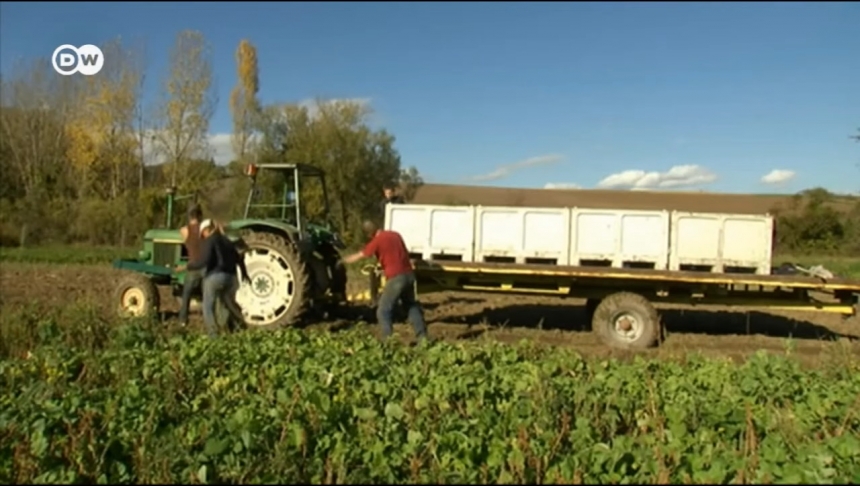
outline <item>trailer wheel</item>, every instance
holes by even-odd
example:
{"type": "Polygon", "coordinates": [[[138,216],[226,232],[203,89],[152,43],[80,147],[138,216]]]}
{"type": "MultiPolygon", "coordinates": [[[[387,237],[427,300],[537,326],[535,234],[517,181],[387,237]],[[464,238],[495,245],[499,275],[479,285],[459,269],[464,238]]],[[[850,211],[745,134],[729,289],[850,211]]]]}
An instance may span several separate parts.
{"type": "Polygon", "coordinates": [[[652,304],[644,297],[637,294],[625,292],[620,292],[606,296],[595,309],[592,321],[592,328],[604,342],[613,347],[624,349],[643,349],[651,347],[657,343],[661,327],[658,313],[652,304]]]}

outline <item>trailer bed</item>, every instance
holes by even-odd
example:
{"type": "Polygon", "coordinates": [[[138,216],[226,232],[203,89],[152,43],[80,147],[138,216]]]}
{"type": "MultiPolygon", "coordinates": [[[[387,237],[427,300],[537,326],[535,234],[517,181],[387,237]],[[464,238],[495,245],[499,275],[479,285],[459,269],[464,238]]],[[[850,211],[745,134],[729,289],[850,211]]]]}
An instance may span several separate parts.
{"type": "Polygon", "coordinates": [[[593,301],[593,305],[608,296],[620,292],[636,293],[653,302],[694,305],[720,305],[837,313],[847,317],[856,315],[860,281],[837,278],[824,280],[816,277],[796,275],[719,274],[707,272],[669,271],[646,269],[493,263],[443,262],[418,260],[413,262],[418,283],[418,293],[449,290],[530,294],[585,298],[593,301]]]}
{"type": "Polygon", "coordinates": [[[655,282],[721,285],[742,285],[771,286],[822,291],[844,291],[860,293],[860,281],[841,278],[823,279],[815,277],[799,275],[771,275],[718,273],[687,271],[676,271],[645,269],[583,266],[567,266],[532,264],[488,263],[479,263],[417,260],[413,262],[417,273],[434,272],[515,276],[522,275],[599,279],[632,280],[655,282]]]}

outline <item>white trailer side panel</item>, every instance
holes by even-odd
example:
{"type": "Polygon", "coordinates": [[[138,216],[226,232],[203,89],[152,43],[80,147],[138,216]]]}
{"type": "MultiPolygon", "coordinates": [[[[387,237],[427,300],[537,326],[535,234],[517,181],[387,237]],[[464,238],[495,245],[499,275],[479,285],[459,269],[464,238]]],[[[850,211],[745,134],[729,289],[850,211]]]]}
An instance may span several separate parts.
{"type": "Polygon", "coordinates": [[[604,262],[615,268],[634,267],[652,268],[662,270],[667,269],[669,257],[669,213],[664,211],[616,210],[573,208],[571,212],[570,264],[578,266],[604,262]]]}
{"type": "Polygon", "coordinates": [[[493,207],[397,204],[387,206],[385,228],[398,231],[403,237],[411,254],[426,260],[459,260],[467,262],[502,261],[586,266],[607,265],[614,267],[645,267],[660,270],[696,270],[720,273],[729,272],[770,273],[773,237],[773,218],[768,215],[755,215],[574,208],[493,207]]]}
{"type": "Polygon", "coordinates": [[[751,215],[712,213],[695,213],[676,211],[672,212],[672,241],[670,259],[670,270],[700,269],[717,273],[746,272],[764,275],[770,274],[773,238],[773,218],[769,215],[751,215]]]}
{"type": "Polygon", "coordinates": [[[473,261],[473,237],[475,212],[472,206],[419,205],[415,204],[387,204],[386,209],[385,228],[400,233],[410,253],[421,255],[423,260],[449,259],[469,262],[473,261]]]}
{"type": "Polygon", "coordinates": [[[475,262],[493,261],[495,259],[511,259],[518,263],[546,263],[560,265],[568,265],[569,245],[570,210],[564,208],[502,207],[489,207],[477,206],[475,210],[475,262]]]}

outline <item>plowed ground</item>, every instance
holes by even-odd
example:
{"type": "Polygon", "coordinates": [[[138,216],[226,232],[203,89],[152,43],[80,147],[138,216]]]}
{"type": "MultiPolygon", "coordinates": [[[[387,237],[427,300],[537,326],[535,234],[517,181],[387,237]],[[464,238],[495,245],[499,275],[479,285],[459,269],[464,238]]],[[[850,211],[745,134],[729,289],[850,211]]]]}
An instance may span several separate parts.
{"type": "MultiPolygon", "coordinates": [[[[844,319],[840,316],[815,313],[715,308],[667,306],[660,308],[667,332],[665,341],[659,348],[642,353],[647,356],[673,358],[694,352],[742,359],[759,350],[782,353],[789,350],[802,360],[811,363],[821,363],[849,355],[860,355],[860,317],[844,319]]],[[[542,297],[508,296],[448,292],[424,295],[421,299],[433,338],[455,340],[491,339],[506,342],[515,342],[526,338],[541,344],[572,347],[582,354],[620,357],[632,354],[606,348],[590,330],[582,300],[542,297]]],[[[3,264],[0,268],[0,312],[8,312],[25,305],[47,308],[67,305],[75,301],[95,303],[107,314],[112,313],[116,304],[113,293],[122,273],[106,266],[15,264],[3,264]]],[[[164,326],[175,325],[176,300],[168,295],[161,295],[164,326]]],[[[336,331],[357,325],[356,321],[342,318],[308,325],[312,328],[336,331]]],[[[411,340],[412,333],[407,324],[398,324],[397,329],[404,339],[411,340]]],[[[199,313],[192,316],[192,326],[202,326],[199,313]]],[[[370,333],[379,334],[378,325],[366,324],[370,333]]],[[[355,309],[357,313],[369,314],[373,323],[372,312],[355,309]]]]}

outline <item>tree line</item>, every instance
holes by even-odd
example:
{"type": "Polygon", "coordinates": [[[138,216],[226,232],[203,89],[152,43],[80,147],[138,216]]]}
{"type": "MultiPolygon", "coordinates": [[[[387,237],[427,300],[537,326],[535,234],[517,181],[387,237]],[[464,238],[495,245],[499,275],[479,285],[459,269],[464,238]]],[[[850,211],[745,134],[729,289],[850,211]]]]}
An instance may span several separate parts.
{"type": "Polygon", "coordinates": [[[828,254],[860,257],[860,202],[854,201],[847,207],[840,207],[838,197],[822,188],[813,188],[794,195],[786,207],[774,208],[776,219],[776,236],[775,247],[778,252],[797,254],[828,254]]]}
{"type": "MultiPolygon", "coordinates": [[[[9,246],[62,243],[134,245],[146,229],[164,226],[167,188],[174,187],[178,194],[200,193],[204,210],[226,219],[240,214],[249,183],[241,174],[248,162],[300,162],[326,170],[331,219],[349,240],[358,237],[361,219],[378,217],[383,184],[400,183],[408,198],[423,182],[415,167],[403,168],[393,134],[369,126],[370,107],[357,102],[317,100],[315,107],[286,102],[263,105],[258,98],[260,76],[256,49],[247,39],[240,42],[235,54],[237,81],[227,100],[233,123],[231,138],[233,161],[224,166],[214,163],[209,124],[219,104],[213,70],[211,45],[199,31],[180,31],[170,51],[167,71],[159,80],[159,97],[146,103],[142,92],[148,80],[146,46],[114,40],[100,46],[107,60],[101,72],[93,76],[62,76],[53,71],[49,58],[22,61],[0,79],[0,245],[9,246]]],[[[308,190],[308,215],[320,215],[323,208],[320,191],[308,190]]]]}
{"type": "MultiPolygon", "coordinates": [[[[317,100],[314,106],[286,103],[262,104],[259,99],[260,74],[256,47],[243,39],[235,51],[236,82],[227,101],[233,122],[231,141],[234,160],[224,166],[215,164],[210,139],[210,122],[219,104],[209,43],[199,31],[180,31],[169,53],[168,71],[156,79],[148,79],[146,46],[114,40],[100,46],[108,62],[96,76],[62,76],[53,71],[49,58],[22,61],[0,79],[0,245],[9,246],[61,243],[134,245],[146,229],[164,225],[167,187],[175,187],[179,194],[200,192],[205,211],[223,219],[239,216],[250,182],[241,175],[243,166],[251,161],[306,163],[326,170],[330,217],[349,242],[358,240],[361,219],[379,217],[381,186],[398,182],[409,200],[423,181],[415,167],[403,168],[393,134],[369,126],[370,107],[357,102],[317,100]],[[147,82],[159,83],[159,95],[153,102],[144,102],[143,89],[147,82]]],[[[860,208],[836,212],[829,203],[834,197],[821,188],[800,194],[791,207],[778,210],[777,248],[782,251],[860,253],[860,208]]],[[[302,195],[309,218],[321,217],[323,205],[319,188],[306,187],[302,195]]],[[[277,181],[262,184],[274,198],[277,181]]],[[[860,142],[860,129],[851,137],[860,142]]]]}
{"type": "MultiPolygon", "coordinates": [[[[794,196],[786,207],[774,208],[776,216],[776,249],[783,252],[802,253],[826,253],[856,257],[860,257],[860,201],[854,199],[850,206],[837,209],[837,196],[822,188],[813,188],[801,192],[794,196]]],[[[860,143],[860,127],[855,134],[849,137],[860,143]]]]}

